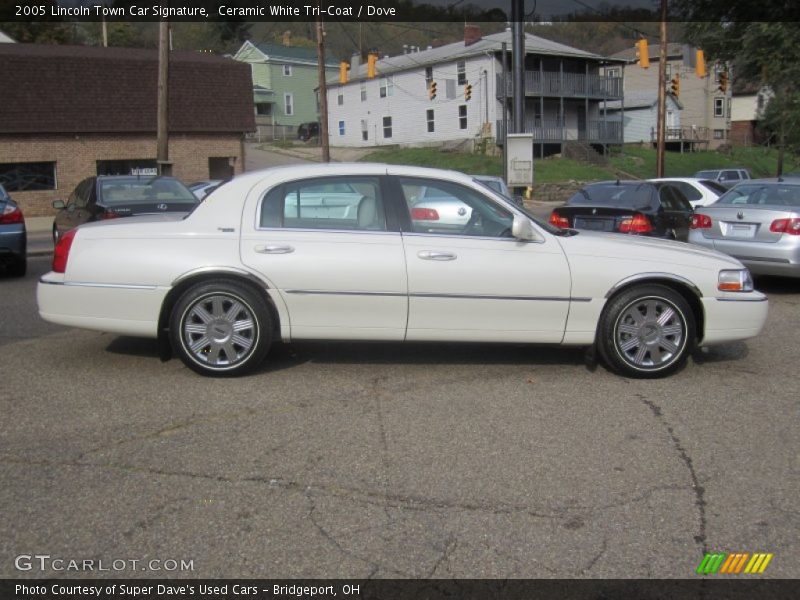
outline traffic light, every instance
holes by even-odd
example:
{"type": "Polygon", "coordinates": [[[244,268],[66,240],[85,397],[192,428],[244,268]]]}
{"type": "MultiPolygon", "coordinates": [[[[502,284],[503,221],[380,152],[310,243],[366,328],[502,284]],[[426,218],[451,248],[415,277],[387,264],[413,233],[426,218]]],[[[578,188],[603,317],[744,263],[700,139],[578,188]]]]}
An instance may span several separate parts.
{"type": "Polygon", "coordinates": [[[428,88],[428,94],[429,98],[431,101],[435,99],[437,94],[437,85],[435,81],[431,81],[428,88]]]}
{"type": "Polygon", "coordinates": [[[370,53],[368,56],[367,65],[367,77],[371,79],[376,76],[376,64],[378,57],[378,55],[374,53],[370,53]]]}
{"type": "Polygon", "coordinates": [[[636,54],[638,60],[637,65],[643,68],[648,68],[650,64],[649,55],[649,48],[648,43],[646,39],[643,38],[638,41],[636,45],[637,49],[636,54]]]}
{"type": "Polygon", "coordinates": [[[340,62],[340,66],[339,83],[344,84],[348,82],[348,74],[350,67],[349,63],[343,61],[340,62]]]}
{"type": "Polygon", "coordinates": [[[718,90],[722,92],[726,92],[728,87],[728,71],[722,71],[719,75],[719,81],[718,90]]]}
{"type": "Polygon", "coordinates": [[[704,54],[703,50],[698,49],[696,52],[695,71],[697,77],[704,78],[707,74],[705,61],[704,54]]]}
{"type": "Polygon", "coordinates": [[[680,93],[680,75],[675,75],[670,82],[670,91],[674,96],[679,97],[680,93]]]}
{"type": "Polygon", "coordinates": [[[470,84],[466,84],[464,88],[464,100],[468,102],[471,98],[472,90],[472,85],[470,84]]]}

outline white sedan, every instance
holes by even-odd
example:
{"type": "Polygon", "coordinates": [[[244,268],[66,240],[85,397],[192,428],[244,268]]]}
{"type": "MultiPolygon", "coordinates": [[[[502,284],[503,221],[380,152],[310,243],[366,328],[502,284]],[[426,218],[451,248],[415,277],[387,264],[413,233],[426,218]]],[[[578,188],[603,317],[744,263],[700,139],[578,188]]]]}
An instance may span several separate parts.
{"type": "Polygon", "coordinates": [[[708,179],[704,179],[685,177],[673,177],[669,178],[652,179],[648,181],[657,182],[671,182],[673,186],[679,189],[694,208],[711,205],[729,189],[716,181],[708,179]]]}
{"type": "Polygon", "coordinates": [[[239,176],[211,195],[186,217],[144,216],[85,225],[64,234],[55,251],[52,271],[41,278],[37,292],[40,315],[48,321],[70,326],[159,339],[163,358],[176,353],[188,367],[204,375],[239,375],[260,365],[276,339],[506,342],[596,346],[607,365],[622,375],[651,378],[676,371],[695,347],[749,338],[760,333],[767,315],[767,297],[754,290],[750,274],[737,260],[712,250],[669,241],[617,234],[557,229],[538,221],[466,174],[422,168],[366,164],[278,167],[239,176]],[[413,200],[424,189],[455,197],[471,208],[470,220],[459,230],[431,228],[431,214],[415,220],[413,200]],[[324,210],[327,198],[319,189],[345,185],[358,200],[354,211],[324,210]]]}

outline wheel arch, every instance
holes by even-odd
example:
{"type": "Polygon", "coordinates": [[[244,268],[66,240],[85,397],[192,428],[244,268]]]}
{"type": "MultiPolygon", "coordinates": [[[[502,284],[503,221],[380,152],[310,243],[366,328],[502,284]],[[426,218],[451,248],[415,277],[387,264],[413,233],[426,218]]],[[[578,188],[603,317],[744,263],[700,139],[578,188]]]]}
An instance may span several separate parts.
{"type": "Polygon", "coordinates": [[[158,319],[158,331],[157,335],[159,356],[163,362],[172,359],[173,351],[169,334],[169,323],[172,310],[179,299],[186,290],[195,285],[206,281],[223,279],[245,285],[263,297],[266,302],[275,326],[273,330],[273,337],[279,337],[281,329],[280,313],[268,291],[269,286],[262,280],[250,272],[239,269],[227,268],[211,268],[189,272],[174,280],[171,288],[163,300],[158,319]]]}
{"type": "MultiPolygon", "coordinates": [[[[701,343],[704,336],[705,319],[702,301],[702,293],[697,285],[685,278],[677,275],[666,273],[646,273],[624,279],[613,286],[605,295],[606,302],[603,311],[603,315],[613,299],[630,288],[640,285],[657,284],[663,285],[680,294],[688,303],[692,311],[695,320],[697,343],[701,343]]],[[[602,321],[602,316],[598,321],[598,329],[602,321]]]]}

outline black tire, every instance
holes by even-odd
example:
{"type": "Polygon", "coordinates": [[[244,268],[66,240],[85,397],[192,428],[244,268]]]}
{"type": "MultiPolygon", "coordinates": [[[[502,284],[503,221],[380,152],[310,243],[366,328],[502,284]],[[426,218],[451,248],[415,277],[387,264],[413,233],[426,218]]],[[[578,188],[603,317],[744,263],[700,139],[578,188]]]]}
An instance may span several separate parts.
{"type": "Polygon", "coordinates": [[[8,266],[8,273],[13,277],[25,277],[27,270],[27,261],[25,256],[14,259],[8,266]]]}
{"type": "Polygon", "coordinates": [[[654,378],[667,376],[680,369],[696,345],[696,325],[693,311],[683,296],[669,287],[657,283],[631,287],[611,299],[604,310],[598,326],[597,345],[604,362],[614,371],[621,375],[634,378],[654,378]]]}
{"type": "Polygon", "coordinates": [[[186,290],[173,307],[170,317],[169,329],[172,346],[185,365],[204,376],[239,376],[257,368],[263,361],[270,348],[273,332],[273,326],[267,302],[260,294],[244,284],[232,280],[220,279],[198,283],[186,290]]]}

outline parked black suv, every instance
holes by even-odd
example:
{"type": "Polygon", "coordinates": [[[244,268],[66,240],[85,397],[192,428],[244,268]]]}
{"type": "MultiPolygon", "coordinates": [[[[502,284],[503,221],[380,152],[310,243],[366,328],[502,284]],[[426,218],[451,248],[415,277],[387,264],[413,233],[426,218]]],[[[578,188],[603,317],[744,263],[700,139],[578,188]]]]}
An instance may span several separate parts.
{"type": "Polygon", "coordinates": [[[310,122],[308,123],[304,123],[298,126],[298,139],[302,141],[306,141],[314,137],[318,137],[320,133],[320,124],[317,122],[310,122]]]}

